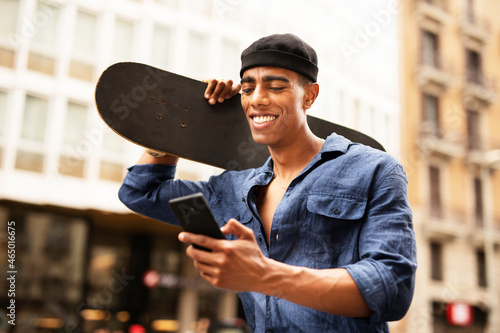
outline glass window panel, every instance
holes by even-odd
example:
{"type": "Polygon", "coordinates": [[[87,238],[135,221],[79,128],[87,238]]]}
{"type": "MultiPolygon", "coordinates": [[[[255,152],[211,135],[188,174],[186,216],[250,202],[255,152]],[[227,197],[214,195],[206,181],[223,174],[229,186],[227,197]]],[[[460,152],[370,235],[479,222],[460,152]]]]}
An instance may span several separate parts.
{"type": "Polygon", "coordinates": [[[69,76],[71,77],[92,82],[94,81],[94,68],[92,65],[79,61],[73,59],[70,61],[69,76]]]}
{"type": "Polygon", "coordinates": [[[437,67],[439,66],[438,61],[438,36],[433,33],[428,31],[424,31],[423,33],[422,50],[423,54],[422,55],[424,64],[432,66],[437,67]]]}
{"type": "Polygon", "coordinates": [[[473,83],[481,84],[482,76],[482,58],[481,54],[473,50],[466,50],[466,71],[467,79],[473,83]]]}
{"type": "Polygon", "coordinates": [[[28,63],[27,65],[28,69],[40,72],[46,74],[50,75],[54,75],[55,73],[55,61],[53,58],[32,52],[30,52],[28,59],[28,63]]]}
{"type": "Polygon", "coordinates": [[[59,14],[59,8],[55,6],[43,2],[39,2],[35,13],[33,17],[33,24],[36,30],[33,39],[34,41],[49,47],[54,48],[57,44],[57,26],[59,14]]]}
{"type": "Polygon", "coordinates": [[[431,276],[432,280],[437,281],[442,281],[443,279],[443,253],[442,245],[439,243],[431,242],[430,246],[431,258],[431,276]]]}
{"type": "Polygon", "coordinates": [[[0,66],[6,66],[4,67],[14,68],[15,52],[12,50],[7,49],[2,47],[0,47],[0,66]]]}
{"type": "Polygon", "coordinates": [[[58,170],[59,174],[76,177],[83,178],[84,176],[85,164],[84,160],[78,158],[78,156],[60,156],[59,161],[59,168],[58,170]]]}
{"type": "Polygon", "coordinates": [[[238,77],[239,70],[240,66],[240,53],[239,49],[238,44],[232,41],[227,40],[223,40],[222,45],[221,63],[220,65],[221,73],[221,77],[228,77],[226,78],[238,77]]]}
{"type": "Polygon", "coordinates": [[[476,251],[477,272],[477,278],[478,286],[483,287],[488,287],[487,280],[486,259],[485,252],[481,250],[476,251]]]}
{"type": "Polygon", "coordinates": [[[16,31],[16,26],[19,3],[19,0],[0,0],[0,13],[2,13],[2,16],[0,20],[0,36],[7,37],[11,37],[16,31]]]}
{"type": "Polygon", "coordinates": [[[48,109],[48,101],[44,99],[33,96],[27,95],[26,97],[24,114],[22,123],[21,138],[31,140],[42,142],[44,141],[46,124],[48,109]]]}
{"type": "Polygon", "coordinates": [[[75,35],[75,43],[73,47],[77,53],[81,53],[87,55],[93,55],[95,50],[96,39],[97,21],[97,16],[84,12],[78,11],[76,22],[75,35]]]}
{"type": "Polygon", "coordinates": [[[117,134],[112,131],[108,129],[107,128],[104,132],[103,140],[102,145],[102,149],[105,154],[111,154],[122,153],[124,152],[125,144],[125,140],[117,134]]]}
{"type": "Polygon", "coordinates": [[[171,37],[171,33],[169,29],[161,27],[156,26],[154,27],[152,48],[151,52],[152,64],[160,68],[168,68],[170,64],[170,59],[171,37]]]}
{"type": "Polygon", "coordinates": [[[439,117],[440,119],[439,110],[439,100],[437,97],[427,94],[423,94],[423,118],[425,122],[428,127],[429,134],[435,135],[439,137],[441,136],[440,125],[439,117]]]}
{"type": "Polygon", "coordinates": [[[441,178],[440,169],[434,166],[430,166],[429,169],[430,193],[430,210],[431,216],[438,217],[438,218],[442,217],[441,189],[441,178]]]}
{"type": "Polygon", "coordinates": [[[130,60],[132,56],[132,42],[134,30],[134,26],[133,23],[123,20],[117,19],[115,23],[115,34],[113,42],[113,53],[115,58],[119,58],[121,60],[130,60]]]}
{"type": "Polygon", "coordinates": [[[65,122],[63,141],[64,144],[72,146],[76,146],[80,144],[85,139],[84,135],[84,131],[86,128],[87,108],[86,106],[70,102],[68,104],[65,122]]]}
{"type": "Polygon", "coordinates": [[[15,167],[17,169],[35,172],[42,173],[43,169],[44,156],[41,154],[29,152],[22,151],[18,151],[16,156],[15,167]]]}
{"type": "Polygon", "coordinates": [[[483,187],[482,180],[479,178],[474,178],[474,192],[475,210],[476,226],[480,227],[484,227],[483,214],[484,209],[483,204],[483,187]]]}
{"type": "Polygon", "coordinates": [[[113,181],[117,182],[121,182],[123,180],[125,168],[121,164],[105,162],[101,162],[100,174],[99,176],[101,179],[113,181]]]}
{"type": "Polygon", "coordinates": [[[0,91],[0,137],[1,139],[4,135],[5,127],[5,119],[7,104],[7,93],[2,91],[0,91]]]}
{"type": "Polygon", "coordinates": [[[468,145],[468,149],[481,149],[481,142],[480,119],[480,115],[478,112],[467,110],[467,123],[468,145]]]}
{"type": "Polygon", "coordinates": [[[204,75],[204,55],[206,52],[206,39],[202,36],[198,34],[191,33],[189,36],[188,52],[187,57],[188,70],[190,75],[197,77],[204,75]]]}

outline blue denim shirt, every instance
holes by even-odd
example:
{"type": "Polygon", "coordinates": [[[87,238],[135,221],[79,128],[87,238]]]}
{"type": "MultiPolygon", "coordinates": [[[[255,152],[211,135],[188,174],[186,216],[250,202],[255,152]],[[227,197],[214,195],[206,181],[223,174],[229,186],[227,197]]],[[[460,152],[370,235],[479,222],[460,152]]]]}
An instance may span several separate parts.
{"type": "Polygon", "coordinates": [[[398,320],[404,316],[412,301],[416,264],[416,250],[411,211],[407,196],[407,180],[402,166],[388,154],[350,141],[333,133],[327,139],[321,151],[291,183],[275,212],[268,244],[257,208],[257,187],[269,184],[273,177],[272,159],[260,168],[241,171],[227,171],[204,182],[173,180],[176,166],[158,165],[139,165],[131,167],[118,194],[122,202],[134,211],[158,220],[177,224],[168,204],[168,199],[203,191],[221,227],[231,218],[235,218],[252,229],[264,255],[284,263],[316,269],[346,268],[354,280],[373,313],[370,318],[347,318],[304,307],[285,300],[253,292],[245,292],[240,295],[250,327],[255,332],[388,332],[387,321],[398,320]]]}

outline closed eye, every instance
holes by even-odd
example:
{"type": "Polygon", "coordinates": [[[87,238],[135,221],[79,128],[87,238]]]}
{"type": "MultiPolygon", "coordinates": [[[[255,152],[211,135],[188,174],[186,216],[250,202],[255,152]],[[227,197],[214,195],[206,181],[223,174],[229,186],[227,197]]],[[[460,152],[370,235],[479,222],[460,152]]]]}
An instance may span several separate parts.
{"type": "Polygon", "coordinates": [[[254,90],[254,88],[244,88],[243,90],[242,88],[242,93],[246,95],[247,95],[253,92],[254,90]]]}
{"type": "Polygon", "coordinates": [[[285,87],[269,87],[269,90],[276,92],[279,92],[285,89],[285,87]]]}

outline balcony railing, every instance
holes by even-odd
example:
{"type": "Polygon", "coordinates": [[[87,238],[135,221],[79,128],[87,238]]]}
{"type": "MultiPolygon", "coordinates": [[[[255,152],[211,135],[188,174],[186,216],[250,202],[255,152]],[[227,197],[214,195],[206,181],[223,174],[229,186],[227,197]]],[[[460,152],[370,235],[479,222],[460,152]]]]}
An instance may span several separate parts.
{"type": "Polygon", "coordinates": [[[476,110],[480,110],[495,102],[497,98],[497,91],[496,93],[497,85],[496,81],[491,77],[483,75],[479,70],[467,70],[466,72],[464,92],[464,101],[466,109],[476,110]]]}
{"type": "Polygon", "coordinates": [[[436,124],[429,121],[426,121],[421,123],[419,130],[420,137],[419,138],[419,145],[422,151],[427,155],[441,157],[446,159],[461,158],[465,156],[465,150],[464,148],[466,139],[456,131],[449,131],[445,132],[436,124]]]}
{"type": "Polygon", "coordinates": [[[467,153],[467,159],[468,163],[475,164],[480,166],[498,170],[500,170],[500,143],[496,143],[488,142],[484,140],[478,140],[474,142],[475,146],[468,146],[469,149],[467,153]]]}
{"type": "Polygon", "coordinates": [[[466,13],[464,16],[462,26],[462,34],[467,38],[472,41],[477,42],[481,44],[485,44],[491,36],[491,25],[489,21],[485,19],[474,14],[466,13]]]}
{"type": "Polygon", "coordinates": [[[422,88],[422,90],[435,95],[440,95],[450,87],[451,87],[454,81],[453,68],[449,62],[444,61],[442,57],[436,52],[426,52],[422,51],[420,52],[417,76],[417,80],[422,88]]]}
{"type": "Polygon", "coordinates": [[[415,6],[413,10],[416,14],[420,27],[436,33],[439,32],[444,25],[451,21],[451,16],[449,13],[446,2],[442,0],[435,0],[431,1],[427,0],[422,0],[414,2],[415,6]]]}

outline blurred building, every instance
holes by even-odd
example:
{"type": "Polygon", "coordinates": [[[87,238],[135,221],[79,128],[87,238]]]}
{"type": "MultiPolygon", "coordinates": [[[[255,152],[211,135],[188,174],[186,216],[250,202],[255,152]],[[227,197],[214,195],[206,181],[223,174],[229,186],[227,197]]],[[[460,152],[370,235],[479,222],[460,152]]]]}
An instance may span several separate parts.
{"type": "MultiPolygon", "coordinates": [[[[199,279],[176,236],[180,229],[130,213],[118,200],[117,192],[127,167],[133,165],[142,150],[111,132],[97,116],[93,95],[98,76],[110,64],[120,61],[134,61],[146,63],[194,78],[219,77],[238,79],[240,52],[254,40],[267,34],[290,32],[297,34],[317,49],[320,63],[320,95],[311,114],[363,131],[379,140],[390,153],[400,157],[399,108],[397,23],[400,9],[396,1],[339,1],[313,0],[291,6],[289,1],[193,0],[0,0],[0,235],[3,249],[9,247],[9,222],[15,222],[15,262],[4,249],[0,253],[0,331],[21,332],[125,332],[131,324],[141,324],[151,332],[192,331],[201,317],[220,320],[243,316],[234,293],[216,290],[199,279]],[[16,327],[7,323],[8,306],[13,298],[16,305],[16,327]],[[15,277],[15,296],[8,296],[11,284],[7,278],[13,270],[15,277]]],[[[177,178],[204,179],[220,170],[181,160],[177,178]]]]}
{"type": "Polygon", "coordinates": [[[444,0],[413,0],[404,2],[402,14],[402,71],[403,163],[410,179],[409,190],[418,240],[419,264],[416,295],[405,325],[405,332],[498,332],[500,325],[500,185],[500,106],[499,94],[500,66],[500,23],[496,14],[500,12],[500,2],[493,0],[448,1],[444,0]]]}

